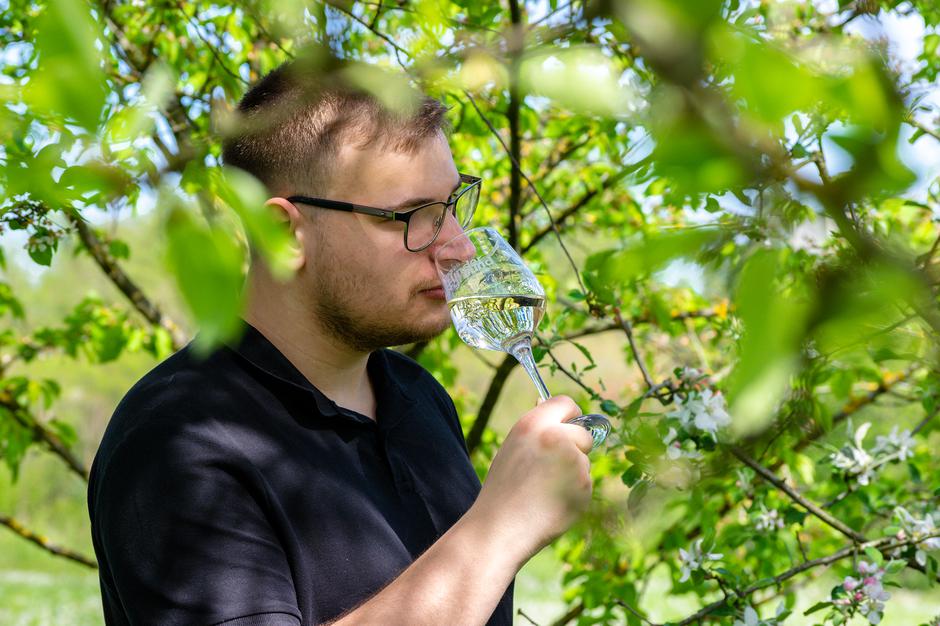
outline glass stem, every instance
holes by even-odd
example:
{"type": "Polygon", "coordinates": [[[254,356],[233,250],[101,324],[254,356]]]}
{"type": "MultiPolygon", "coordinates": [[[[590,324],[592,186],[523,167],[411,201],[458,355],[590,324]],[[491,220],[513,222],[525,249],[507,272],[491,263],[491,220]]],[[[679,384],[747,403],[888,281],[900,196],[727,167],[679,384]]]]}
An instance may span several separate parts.
{"type": "Polygon", "coordinates": [[[537,388],[540,397],[543,401],[549,399],[551,395],[540,375],[533,356],[531,348],[531,337],[528,335],[523,335],[505,348],[506,352],[512,355],[523,367],[537,388]]]}

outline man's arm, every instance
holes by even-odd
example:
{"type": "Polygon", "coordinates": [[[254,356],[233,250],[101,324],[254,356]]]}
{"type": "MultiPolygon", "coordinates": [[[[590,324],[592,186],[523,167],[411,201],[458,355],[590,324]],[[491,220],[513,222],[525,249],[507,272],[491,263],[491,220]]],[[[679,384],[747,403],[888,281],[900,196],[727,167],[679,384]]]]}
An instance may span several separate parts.
{"type": "Polygon", "coordinates": [[[580,415],[579,409],[570,398],[559,396],[543,403],[523,416],[510,432],[495,458],[479,496],[471,509],[433,545],[382,591],[332,624],[338,626],[361,624],[417,625],[430,624],[484,624],[489,618],[515,574],[532,555],[564,531],[574,522],[590,501],[591,483],[587,456],[592,444],[591,437],[583,427],[561,423],[565,419],[580,415]]]}

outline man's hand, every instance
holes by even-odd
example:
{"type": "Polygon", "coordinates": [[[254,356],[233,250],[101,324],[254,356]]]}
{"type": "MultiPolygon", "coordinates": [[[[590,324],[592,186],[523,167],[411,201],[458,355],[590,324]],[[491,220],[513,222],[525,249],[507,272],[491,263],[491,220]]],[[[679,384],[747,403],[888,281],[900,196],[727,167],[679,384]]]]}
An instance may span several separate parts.
{"type": "Polygon", "coordinates": [[[519,552],[520,565],[570,527],[590,503],[592,487],[588,454],[594,444],[590,433],[580,425],[562,423],[567,419],[581,415],[581,411],[571,398],[557,395],[522,416],[512,429],[494,459],[481,492],[468,514],[487,526],[488,531],[502,538],[507,550],[519,552]]]}
{"type": "Polygon", "coordinates": [[[580,410],[570,398],[558,395],[522,416],[510,432],[495,458],[479,496],[467,513],[395,580],[372,598],[336,622],[334,626],[357,626],[361,624],[431,625],[436,624],[485,624],[514,576],[532,555],[571,526],[589,504],[592,486],[587,455],[593,442],[590,434],[581,426],[562,423],[566,419],[580,415],[580,410]]]}

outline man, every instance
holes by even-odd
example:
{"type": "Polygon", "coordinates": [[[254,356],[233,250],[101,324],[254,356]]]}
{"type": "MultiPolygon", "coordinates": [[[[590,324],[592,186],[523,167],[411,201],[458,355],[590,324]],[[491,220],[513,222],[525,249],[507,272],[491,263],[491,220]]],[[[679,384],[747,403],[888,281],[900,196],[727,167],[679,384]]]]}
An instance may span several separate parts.
{"type": "Polygon", "coordinates": [[[433,261],[434,251],[458,233],[475,197],[475,178],[458,175],[443,131],[444,107],[426,98],[414,115],[386,112],[372,96],[344,87],[319,85],[316,75],[287,64],[263,79],[238,105],[246,130],[226,141],[223,160],[256,175],[272,193],[268,203],[294,235],[294,276],[278,283],[254,255],[247,282],[248,303],[242,339],[199,361],[188,346],[159,365],[130,390],[112,416],[91,470],[89,506],[107,624],[223,624],[230,626],[341,624],[511,624],[513,576],[532,555],[570,526],[590,500],[589,433],[562,420],[581,414],[570,398],[555,397],[522,416],[507,436],[482,487],[471,466],[454,406],[444,389],[415,362],[385,347],[432,338],[451,323],[433,261]],[[430,221],[414,211],[406,225],[383,211],[404,211],[432,208],[430,221]]]}

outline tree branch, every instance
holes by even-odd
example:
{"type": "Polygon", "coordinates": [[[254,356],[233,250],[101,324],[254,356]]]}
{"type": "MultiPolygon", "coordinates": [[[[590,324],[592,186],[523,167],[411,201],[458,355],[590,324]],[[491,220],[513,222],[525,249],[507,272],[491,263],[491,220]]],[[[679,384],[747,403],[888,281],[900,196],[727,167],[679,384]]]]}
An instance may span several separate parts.
{"type": "MultiPolygon", "coordinates": [[[[859,544],[853,544],[845,547],[830,555],[802,563],[771,578],[766,578],[753,584],[738,592],[738,596],[743,598],[757,591],[765,588],[779,585],[783,582],[803,572],[816,567],[830,564],[851,556],[862,550],[872,547],[882,552],[905,546],[919,543],[930,538],[940,536],[940,531],[927,536],[922,536],[915,539],[911,538],[903,541],[894,541],[894,537],[887,537],[859,544]]],[[[676,623],[677,626],[686,626],[698,622],[727,603],[727,599],[723,598],[708,605],[692,615],[676,623]]]]}
{"type": "Polygon", "coordinates": [[[618,306],[613,308],[615,319],[626,335],[635,361],[648,388],[652,389],[655,385],[645,365],[637,347],[633,335],[632,328],[628,320],[624,319],[618,306]]]}
{"type": "Polygon", "coordinates": [[[0,523],[8,528],[20,537],[29,541],[35,544],[44,550],[58,556],[63,557],[90,568],[97,569],[97,564],[95,560],[80,554],[67,548],[60,547],[49,542],[47,538],[42,535],[37,534],[27,529],[14,518],[4,515],[0,515],[0,523]]]}
{"type": "Polygon", "coordinates": [[[852,540],[860,543],[866,540],[864,536],[837,519],[803,496],[766,468],[753,459],[743,449],[730,444],[727,449],[739,460],[752,469],[764,479],[820,520],[852,540]]]}
{"type": "Polygon", "coordinates": [[[937,131],[927,126],[919,121],[911,115],[906,118],[905,122],[919,130],[925,134],[930,136],[940,142],[940,132],[937,131]]]}
{"type": "Polygon", "coordinates": [[[78,458],[60,438],[31,415],[27,408],[21,405],[5,390],[0,390],[0,405],[8,411],[13,418],[24,428],[32,432],[35,439],[44,443],[52,453],[61,458],[71,470],[84,481],[88,482],[88,470],[78,458]]]}
{"type": "MultiPolygon", "coordinates": [[[[570,254],[562,238],[550,209],[535,185],[522,169],[517,160],[514,160],[514,166],[536,195],[550,220],[552,230],[555,234],[560,246],[574,271],[577,280],[582,292],[586,293],[587,291],[581,278],[580,271],[570,254]]],[[[513,156],[509,148],[505,143],[500,135],[490,121],[481,110],[472,95],[466,89],[463,92],[469,100],[476,112],[484,122],[500,143],[512,160],[513,156]]]]}
{"type": "Polygon", "coordinates": [[[105,274],[128,299],[136,310],[153,325],[162,327],[170,334],[174,350],[178,350],[185,345],[187,339],[181,328],[171,319],[161,312],[157,306],[147,298],[141,290],[125,273],[114,258],[104,247],[83,218],[69,211],[63,211],[76,229],[82,242],[93,258],[105,274]]]}
{"type": "Polygon", "coordinates": [[[513,356],[506,354],[497,368],[488,388],[476,417],[466,438],[468,450],[472,454],[479,445],[500,394],[510,373],[518,363],[513,356]]]}
{"type": "Polygon", "coordinates": [[[518,0],[509,0],[511,27],[509,39],[509,97],[507,115],[509,127],[509,148],[511,164],[510,180],[509,213],[507,220],[508,244],[518,251],[520,243],[519,238],[520,214],[522,196],[521,175],[521,139],[520,118],[521,96],[519,90],[519,80],[520,58],[524,42],[520,26],[522,17],[518,0]]]}

